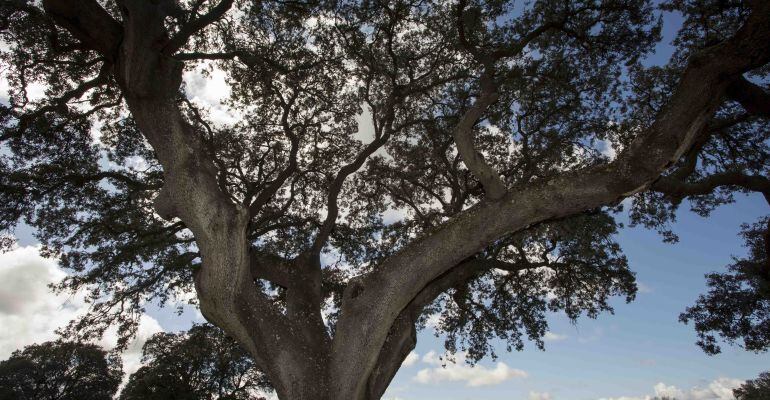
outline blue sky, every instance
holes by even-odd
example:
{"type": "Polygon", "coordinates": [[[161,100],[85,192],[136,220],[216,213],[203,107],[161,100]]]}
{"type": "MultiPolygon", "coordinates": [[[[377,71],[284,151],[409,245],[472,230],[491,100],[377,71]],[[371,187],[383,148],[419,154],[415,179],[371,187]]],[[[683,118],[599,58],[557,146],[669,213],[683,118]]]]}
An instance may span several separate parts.
{"type": "MultiPolygon", "coordinates": [[[[551,331],[561,339],[547,342],[545,352],[530,345],[523,352],[501,353],[498,360],[511,368],[525,370],[527,378],[512,378],[494,386],[467,387],[464,381],[423,384],[413,379],[419,370],[432,366],[421,361],[402,369],[394,380],[388,395],[404,400],[419,399],[465,400],[529,399],[532,392],[549,394],[551,400],[594,400],[604,398],[632,397],[642,399],[647,395],[656,395],[654,386],[662,383],[672,392],[671,385],[683,393],[685,399],[720,399],[715,396],[707,397],[710,385],[718,395],[720,385],[729,386],[737,380],[749,379],[770,368],[770,355],[748,353],[736,347],[723,347],[723,354],[708,357],[694,343],[696,339],[692,327],[677,322],[678,315],[706,290],[704,274],[713,271],[722,271],[731,260],[731,255],[741,255],[744,251],[738,233],[741,222],[750,222],[767,213],[767,205],[760,196],[738,196],[737,203],[717,209],[710,218],[704,219],[683,208],[674,227],[681,239],[677,245],[665,244],[655,232],[640,228],[624,228],[618,238],[642,287],[635,302],[615,301],[615,315],[604,314],[596,320],[580,319],[575,326],[563,315],[552,315],[549,319],[551,331]]],[[[433,350],[440,352],[442,341],[434,337],[431,331],[424,331],[419,336],[416,352],[421,356],[433,350]]],[[[480,363],[490,368],[495,365],[490,359],[480,363]]]]}
{"type": "MultiPolygon", "coordinates": [[[[740,223],[751,222],[768,213],[768,206],[760,196],[737,196],[737,203],[718,208],[707,220],[687,211],[685,203],[673,228],[682,238],[677,245],[665,244],[656,233],[642,228],[624,228],[617,237],[642,288],[632,304],[615,301],[615,315],[604,314],[596,320],[581,319],[574,326],[564,315],[556,314],[549,317],[551,333],[544,352],[530,344],[522,352],[506,353],[502,343],[498,346],[500,358],[496,361],[484,360],[474,369],[462,363],[443,369],[436,361],[436,355],[442,353],[442,339],[434,337],[430,328],[420,333],[414,354],[393,381],[386,398],[404,400],[492,400],[513,399],[536,400],[643,400],[647,396],[666,394],[678,396],[682,400],[729,400],[729,389],[743,380],[755,377],[762,371],[770,370],[770,355],[748,353],[736,347],[723,347],[723,354],[708,357],[694,343],[696,339],[692,327],[677,322],[678,315],[706,290],[704,274],[713,271],[722,271],[734,255],[742,255],[745,251],[738,235],[740,223]]],[[[0,358],[5,358],[10,348],[53,337],[51,324],[23,324],[19,304],[27,296],[45,297],[36,291],[60,272],[53,265],[34,258],[27,252],[17,252],[0,259],[0,322],[7,324],[0,332],[0,358]],[[41,272],[17,281],[10,275],[13,265],[41,272]],[[38,289],[21,292],[19,282],[38,289]]],[[[188,328],[199,316],[191,308],[179,318],[171,309],[160,310],[150,306],[144,337],[160,329],[174,331],[188,328]]],[[[664,39],[656,48],[656,54],[647,61],[647,65],[665,63],[671,52],[670,41],[681,22],[680,16],[666,12],[664,16],[664,39]]],[[[78,305],[77,300],[53,297],[41,300],[38,309],[61,313],[63,303],[78,305]]],[[[19,228],[16,233],[21,247],[37,244],[27,228],[19,228]]],[[[219,84],[213,87],[214,101],[230,89],[219,84]]],[[[136,364],[138,348],[134,347],[132,362],[136,364]]]]}

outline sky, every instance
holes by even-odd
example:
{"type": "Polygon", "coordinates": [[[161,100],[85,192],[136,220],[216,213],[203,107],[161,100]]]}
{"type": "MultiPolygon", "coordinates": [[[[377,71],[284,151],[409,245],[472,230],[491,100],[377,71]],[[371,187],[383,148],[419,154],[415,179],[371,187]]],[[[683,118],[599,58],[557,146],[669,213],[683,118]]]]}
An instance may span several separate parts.
{"type": "MultiPolygon", "coordinates": [[[[704,274],[714,271],[723,271],[733,256],[741,256],[746,252],[738,235],[741,223],[751,222],[768,213],[768,206],[759,195],[739,196],[735,204],[720,207],[708,219],[692,214],[684,204],[672,229],[681,236],[679,244],[665,244],[655,232],[639,228],[623,228],[617,238],[637,276],[640,290],[635,301],[628,304],[617,298],[614,315],[605,314],[594,320],[583,318],[573,325],[563,314],[550,315],[545,351],[538,350],[531,342],[522,352],[505,353],[503,342],[497,347],[499,359],[484,359],[474,368],[462,362],[462,354],[458,355],[458,363],[443,365],[443,338],[436,338],[430,326],[419,333],[417,347],[408,357],[385,396],[388,400],[646,400],[653,396],[673,396],[681,400],[732,400],[732,388],[770,368],[770,355],[748,353],[737,347],[723,346],[723,354],[708,357],[695,345],[696,337],[693,328],[677,322],[678,315],[706,290],[704,274]]],[[[66,276],[55,261],[37,255],[38,245],[29,228],[21,227],[15,232],[20,247],[0,256],[0,359],[6,359],[13,350],[29,344],[56,338],[54,330],[88,307],[82,297],[51,293],[46,286],[66,276]]],[[[194,322],[203,322],[200,313],[188,306],[180,317],[175,314],[173,308],[160,309],[149,304],[136,338],[124,355],[125,368],[129,373],[139,368],[142,344],[153,332],[186,330],[194,322]]],[[[217,123],[231,123],[234,117],[219,102],[230,94],[222,72],[215,71],[209,78],[191,71],[184,77],[192,100],[209,106],[217,123]]],[[[664,38],[647,64],[665,63],[671,51],[669,43],[682,18],[667,12],[664,16],[664,38]]],[[[100,344],[109,348],[115,344],[115,332],[109,332],[100,344]]]]}

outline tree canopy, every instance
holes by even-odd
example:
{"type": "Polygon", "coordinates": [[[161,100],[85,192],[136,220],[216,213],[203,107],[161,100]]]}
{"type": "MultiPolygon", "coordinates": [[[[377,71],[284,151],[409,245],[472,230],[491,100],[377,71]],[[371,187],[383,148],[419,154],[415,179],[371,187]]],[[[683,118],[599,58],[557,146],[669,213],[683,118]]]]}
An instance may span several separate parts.
{"type": "Polygon", "coordinates": [[[260,399],[257,395],[257,389],[270,389],[264,375],[257,370],[251,357],[232,339],[226,336],[220,329],[209,324],[193,325],[189,331],[177,333],[159,333],[150,338],[143,347],[143,366],[129,377],[128,383],[121,393],[120,400],[203,400],[210,399],[233,400],[260,399]]]}
{"type": "Polygon", "coordinates": [[[733,391],[736,400],[761,400],[770,397],[770,372],[763,372],[755,379],[746,381],[745,383],[733,391]]]}
{"type": "MultiPolygon", "coordinates": [[[[70,326],[70,333],[88,339],[117,324],[125,346],[148,302],[163,304],[193,290],[203,315],[239,342],[284,399],[373,399],[381,396],[429,317],[434,317],[450,351],[466,350],[471,363],[493,353],[492,339],[502,338],[510,349],[521,349],[529,339],[542,348],[547,312],[563,310],[571,319],[612,311],[611,296],[632,300],[636,292],[634,275],[614,238],[621,201],[630,197],[631,222],[659,230],[669,242],[677,240],[669,225],[684,200],[703,216],[742,193],[760,192],[770,201],[767,81],[770,57],[770,1],[665,1],[659,6],[685,15],[671,59],[666,65],[648,66],[645,61],[660,38],[661,22],[649,0],[415,1],[76,0],[0,1],[0,60],[10,87],[8,101],[0,107],[0,230],[10,232],[20,221],[35,228],[46,253],[57,256],[70,273],[57,290],[89,290],[92,312],[70,326]],[[222,70],[231,89],[226,102],[232,118],[216,119],[216,111],[193,101],[184,74],[222,70]]],[[[681,318],[694,321],[705,350],[715,352],[713,333],[761,352],[768,348],[766,307],[737,322],[708,306],[729,291],[745,292],[756,307],[767,306],[766,269],[749,277],[744,266],[709,278],[713,289],[681,318]]],[[[768,260],[766,246],[752,247],[751,260],[768,260]]],[[[729,303],[725,313],[744,312],[729,303]]]]}
{"type": "Polygon", "coordinates": [[[13,352],[9,359],[0,362],[0,400],[110,400],[117,391],[123,375],[122,364],[119,357],[113,354],[108,354],[97,345],[58,341],[31,345],[13,352]]]}

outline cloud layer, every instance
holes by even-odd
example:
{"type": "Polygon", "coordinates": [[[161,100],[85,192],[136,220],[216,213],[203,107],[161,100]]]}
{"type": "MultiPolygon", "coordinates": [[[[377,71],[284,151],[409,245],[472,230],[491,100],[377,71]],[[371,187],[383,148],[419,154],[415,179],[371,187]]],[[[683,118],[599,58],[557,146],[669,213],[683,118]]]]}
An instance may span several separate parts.
{"type": "MultiPolygon", "coordinates": [[[[56,260],[40,257],[38,246],[17,247],[9,252],[0,254],[0,327],[0,359],[7,359],[13,351],[28,345],[58,339],[54,331],[58,328],[65,326],[69,321],[87,311],[88,305],[82,295],[53,294],[48,285],[62,281],[67,274],[58,267],[56,260]]],[[[141,350],[144,343],[151,335],[163,330],[158,321],[151,317],[143,315],[139,326],[136,339],[130,343],[123,355],[124,371],[129,375],[141,366],[141,350]]],[[[117,342],[117,333],[115,329],[109,329],[99,344],[108,349],[114,347],[117,342]]]]}
{"type": "Polygon", "coordinates": [[[471,366],[465,362],[465,353],[459,353],[454,356],[456,362],[446,362],[439,357],[433,350],[422,357],[422,362],[431,365],[431,367],[422,369],[414,376],[414,381],[424,384],[433,384],[443,382],[464,382],[466,386],[473,387],[492,385],[496,385],[513,378],[526,378],[528,375],[525,371],[513,368],[502,362],[497,362],[493,368],[480,365],[471,366]]]}
{"type": "Polygon", "coordinates": [[[674,398],[678,400],[734,400],[733,390],[742,384],[743,380],[722,377],[712,381],[704,387],[697,386],[685,391],[673,385],[667,385],[661,382],[657,384],[653,387],[654,394],[641,396],[626,396],[611,398],[603,398],[599,400],[650,400],[656,397],[665,397],[674,398]]]}

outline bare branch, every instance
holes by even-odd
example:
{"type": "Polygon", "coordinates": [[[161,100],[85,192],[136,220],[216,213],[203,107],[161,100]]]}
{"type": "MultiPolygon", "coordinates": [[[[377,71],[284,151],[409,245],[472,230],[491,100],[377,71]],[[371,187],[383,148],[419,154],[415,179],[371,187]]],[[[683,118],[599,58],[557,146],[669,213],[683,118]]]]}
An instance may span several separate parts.
{"type": "Polygon", "coordinates": [[[330,186],[327,204],[327,215],[314,241],[312,251],[316,253],[320,252],[332,231],[339,213],[338,198],[345,180],[352,174],[358,170],[370,156],[386,143],[390,135],[390,129],[385,127],[384,132],[374,138],[356,157],[351,163],[344,166],[340,169],[330,186]]]}
{"type": "Polygon", "coordinates": [[[190,37],[210,24],[218,20],[232,7],[234,0],[222,0],[207,13],[200,17],[189,22],[180,28],[179,32],[173,37],[169,41],[163,48],[162,53],[167,55],[171,55],[184,46],[187,41],[190,37]]]}
{"type": "Polygon", "coordinates": [[[75,88],[66,92],[61,96],[50,101],[50,103],[30,113],[19,116],[19,121],[17,127],[0,136],[0,142],[21,135],[25,131],[29,124],[46,113],[51,111],[64,109],[68,101],[79,98],[88,91],[95,88],[103,85],[108,82],[112,65],[108,63],[104,63],[101,68],[99,73],[95,78],[81,83],[75,88]]]}
{"type": "Polygon", "coordinates": [[[654,191],[660,192],[677,200],[681,200],[687,197],[710,194],[719,187],[726,186],[735,186],[752,191],[762,193],[769,204],[770,202],[770,180],[763,176],[755,175],[748,175],[735,171],[728,171],[708,176],[700,180],[693,182],[689,182],[665,176],[656,181],[650,188],[654,191]]]}

